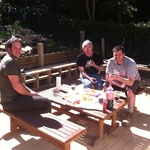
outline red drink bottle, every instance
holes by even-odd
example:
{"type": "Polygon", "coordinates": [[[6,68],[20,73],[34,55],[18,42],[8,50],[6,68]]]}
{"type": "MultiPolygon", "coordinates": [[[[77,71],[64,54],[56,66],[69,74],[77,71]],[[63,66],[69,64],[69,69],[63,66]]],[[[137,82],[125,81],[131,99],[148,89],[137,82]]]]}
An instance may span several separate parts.
{"type": "Polygon", "coordinates": [[[111,85],[112,84],[110,84],[106,91],[107,107],[108,110],[112,110],[113,109],[114,97],[114,90],[111,85]]]}
{"type": "Polygon", "coordinates": [[[103,113],[107,112],[106,111],[106,99],[103,99],[103,113]]]}

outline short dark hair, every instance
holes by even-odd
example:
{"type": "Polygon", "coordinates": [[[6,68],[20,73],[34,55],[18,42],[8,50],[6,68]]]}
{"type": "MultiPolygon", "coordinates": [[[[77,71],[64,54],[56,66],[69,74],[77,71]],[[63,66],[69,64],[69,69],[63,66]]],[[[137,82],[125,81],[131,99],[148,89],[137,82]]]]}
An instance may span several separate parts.
{"type": "Polygon", "coordinates": [[[6,45],[7,50],[9,48],[11,48],[12,44],[12,43],[17,42],[17,41],[21,43],[22,46],[22,43],[21,38],[18,38],[13,36],[5,43],[6,45]]]}
{"type": "Polygon", "coordinates": [[[122,45],[119,45],[115,46],[112,50],[112,52],[121,50],[124,54],[125,53],[125,49],[122,45]]]}

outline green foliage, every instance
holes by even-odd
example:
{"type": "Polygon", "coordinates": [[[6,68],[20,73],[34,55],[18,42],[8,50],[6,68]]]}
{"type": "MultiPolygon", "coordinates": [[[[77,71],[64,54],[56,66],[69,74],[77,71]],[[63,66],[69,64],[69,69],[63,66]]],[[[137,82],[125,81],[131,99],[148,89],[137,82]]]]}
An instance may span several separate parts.
{"type": "Polygon", "coordinates": [[[57,43],[50,41],[52,42],[46,41],[44,43],[44,52],[47,53],[57,52],[61,50],[60,49],[58,45],[59,44],[55,44],[57,43]]]}
{"type": "MultiPolygon", "coordinates": [[[[23,26],[21,26],[19,21],[16,21],[13,25],[1,26],[0,27],[0,40],[5,42],[6,41],[13,35],[14,36],[20,37],[22,39],[23,47],[28,46],[32,47],[34,52],[30,54],[37,54],[37,44],[39,43],[43,43],[44,45],[44,53],[49,53],[56,52],[64,50],[64,48],[61,48],[60,44],[55,42],[51,39],[46,38],[40,34],[38,34],[29,29],[23,28],[21,27],[23,26]]],[[[71,49],[66,47],[66,50],[70,50],[71,49]]]]}
{"type": "Polygon", "coordinates": [[[115,35],[119,37],[125,37],[133,39],[139,41],[149,41],[150,37],[150,30],[149,23],[144,23],[132,24],[134,23],[126,24],[117,24],[113,22],[109,21],[93,21],[77,20],[68,18],[64,16],[59,16],[58,21],[59,19],[60,24],[64,26],[68,26],[68,27],[77,29],[86,31],[90,31],[102,33],[106,33],[110,35],[115,35]]]}
{"type": "Polygon", "coordinates": [[[0,38],[3,39],[1,38],[5,39],[8,39],[10,36],[10,34],[6,31],[1,30],[0,33],[0,38]]]}

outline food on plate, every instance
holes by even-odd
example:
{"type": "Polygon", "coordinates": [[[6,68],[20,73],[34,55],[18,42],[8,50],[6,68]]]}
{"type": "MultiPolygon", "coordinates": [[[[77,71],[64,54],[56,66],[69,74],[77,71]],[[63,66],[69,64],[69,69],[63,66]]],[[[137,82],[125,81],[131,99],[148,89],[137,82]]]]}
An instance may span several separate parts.
{"type": "Polygon", "coordinates": [[[82,94],[81,96],[81,100],[89,102],[90,101],[92,101],[92,97],[90,95],[82,94]]]}
{"type": "Polygon", "coordinates": [[[91,102],[93,102],[94,97],[90,95],[82,93],[83,94],[73,94],[70,93],[66,94],[67,95],[63,98],[65,99],[69,102],[73,104],[83,104],[91,102]]]}
{"type": "Polygon", "coordinates": [[[72,94],[70,93],[66,95],[65,98],[67,101],[73,104],[79,104],[80,102],[79,95],[75,94],[72,94]]]}
{"type": "Polygon", "coordinates": [[[95,89],[91,89],[91,92],[95,93],[95,89]]]}
{"type": "Polygon", "coordinates": [[[90,93],[88,92],[92,93],[95,93],[96,92],[95,89],[84,89],[84,92],[90,93]]]}
{"type": "Polygon", "coordinates": [[[100,95],[100,91],[99,90],[91,89],[84,89],[84,94],[90,95],[93,96],[99,96],[100,95]]]}
{"type": "Polygon", "coordinates": [[[68,99],[72,98],[71,97],[69,94],[65,97],[68,99]]]}

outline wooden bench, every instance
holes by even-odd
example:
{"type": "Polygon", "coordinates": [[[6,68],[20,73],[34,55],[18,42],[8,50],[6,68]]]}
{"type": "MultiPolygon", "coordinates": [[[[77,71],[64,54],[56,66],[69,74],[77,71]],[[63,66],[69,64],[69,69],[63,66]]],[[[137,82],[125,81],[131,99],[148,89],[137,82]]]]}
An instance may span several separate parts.
{"type": "Polygon", "coordinates": [[[63,63],[52,65],[47,66],[43,67],[34,69],[32,69],[25,71],[26,72],[22,74],[22,79],[24,83],[25,84],[27,85],[32,83],[33,84],[33,88],[38,89],[42,83],[42,81],[46,80],[45,81],[44,84],[48,84],[48,85],[52,84],[53,81],[55,81],[56,76],[61,76],[63,78],[69,79],[73,77],[77,77],[78,75],[78,70],[75,62],[65,62],[67,63],[63,63]]]}
{"type": "Polygon", "coordinates": [[[0,103],[0,112],[1,112],[9,116],[10,118],[10,132],[4,135],[2,138],[5,138],[16,133],[16,132],[21,131],[24,129],[25,129],[37,135],[47,141],[55,145],[61,149],[64,150],[70,150],[70,146],[71,142],[75,140],[80,136],[81,136],[86,133],[86,129],[85,128],[81,126],[76,124],[69,121],[63,120],[56,116],[50,113],[46,113],[38,111],[18,112],[12,112],[4,111],[0,103]]]}

